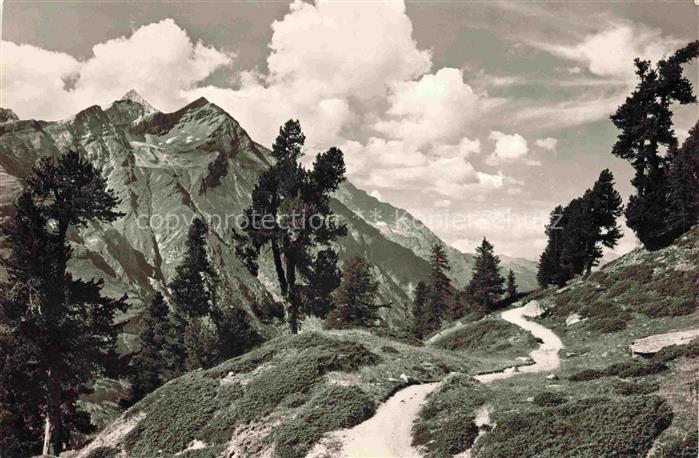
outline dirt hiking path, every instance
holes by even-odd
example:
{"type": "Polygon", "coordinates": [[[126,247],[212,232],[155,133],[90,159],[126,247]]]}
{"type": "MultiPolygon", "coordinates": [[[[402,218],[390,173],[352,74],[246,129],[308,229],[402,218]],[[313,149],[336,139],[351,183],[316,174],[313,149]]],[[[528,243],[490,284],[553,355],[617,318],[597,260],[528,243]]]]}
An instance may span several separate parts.
{"type": "MultiPolygon", "coordinates": [[[[409,386],[399,391],[380,406],[372,418],[350,429],[336,431],[328,435],[312,449],[306,458],[335,457],[368,458],[406,458],[421,457],[420,452],[412,446],[412,426],[429,394],[437,388],[440,382],[409,386]]],[[[502,371],[473,377],[483,383],[489,383],[523,373],[534,373],[555,370],[560,364],[558,353],[563,344],[553,331],[539,324],[529,321],[524,317],[535,317],[541,314],[541,308],[535,300],[524,306],[502,312],[501,318],[530,332],[544,343],[530,354],[534,364],[517,368],[509,368],[502,371]]]]}

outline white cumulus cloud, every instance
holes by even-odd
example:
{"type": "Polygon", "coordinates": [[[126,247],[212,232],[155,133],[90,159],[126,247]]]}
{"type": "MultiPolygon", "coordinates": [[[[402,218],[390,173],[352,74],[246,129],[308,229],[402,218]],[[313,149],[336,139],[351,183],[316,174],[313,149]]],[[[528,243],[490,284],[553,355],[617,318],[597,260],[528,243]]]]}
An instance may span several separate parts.
{"type": "Polygon", "coordinates": [[[135,89],[156,107],[165,110],[178,108],[187,100],[182,91],[189,91],[218,68],[232,63],[233,56],[199,42],[194,44],[187,33],[170,18],[138,28],[130,37],[120,37],[95,45],[90,58],[81,62],[67,54],[48,51],[28,45],[19,45],[9,42],[2,42],[3,105],[15,109],[21,117],[37,117],[47,119],[60,119],[94,104],[106,105],[119,98],[130,89],[135,89]]]}
{"type": "Polygon", "coordinates": [[[417,81],[407,81],[392,83],[389,98],[390,107],[387,113],[387,118],[379,120],[374,126],[378,131],[390,137],[403,139],[419,147],[437,141],[450,143],[456,141],[466,133],[470,123],[473,119],[480,99],[468,84],[464,83],[462,70],[453,68],[443,68],[432,74],[427,74],[417,81]]]}
{"type": "Polygon", "coordinates": [[[511,162],[527,154],[529,150],[526,139],[517,133],[512,134],[508,134],[498,131],[490,131],[489,139],[495,142],[495,146],[493,151],[485,161],[490,165],[494,165],[506,162],[511,162]]]}
{"type": "Polygon", "coordinates": [[[614,23],[607,26],[604,30],[588,35],[579,43],[572,45],[555,45],[539,43],[534,45],[557,56],[577,62],[586,66],[591,73],[600,77],[629,81],[635,81],[634,67],[628,63],[635,57],[656,61],[683,43],[671,36],[664,36],[660,30],[642,24],[624,23],[614,23]]]}

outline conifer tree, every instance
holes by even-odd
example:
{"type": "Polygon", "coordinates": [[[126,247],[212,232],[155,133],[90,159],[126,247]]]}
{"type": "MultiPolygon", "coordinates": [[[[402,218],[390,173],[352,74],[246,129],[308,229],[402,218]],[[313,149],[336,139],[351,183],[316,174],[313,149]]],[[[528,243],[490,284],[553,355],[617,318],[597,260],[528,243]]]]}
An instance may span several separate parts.
{"type": "Polygon", "coordinates": [[[419,281],[416,286],[414,295],[413,306],[413,334],[417,339],[422,339],[426,333],[425,313],[427,304],[428,287],[424,281],[419,281]]]}
{"type": "Polygon", "coordinates": [[[157,292],[148,307],[140,337],[141,349],[132,359],[129,374],[129,379],[132,385],[132,400],[137,401],[163,384],[167,380],[168,366],[168,358],[166,354],[166,350],[169,340],[174,338],[169,308],[162,294],[157,292]]]}
{"type": "Polygon", "coordinates": [[[537,280],[540,286],[544,287],[551,284],[561,286],[573,276],[561,266],[561,259],[564,241],[563,236],[564,227],[566,226],[565,215],[563,207],[559,205],[551,212],[549,223],[546,227],[545,232],[548,238],[547,245],[539,260],[537,276],[537,280]]]}
{"type": "Polygon", "coordinates": [[[508,299],[513,299],[517,297],[518,293],[516,281],[515,273],[510,269],[508,273],[507,280],[507,295],[508,299]]]}
{"type": "Polygon", "coordinates": [[[672,152],[668,180],[668,197],[669,203],[666,222],[668,227],[668,231],[675,236],[679,236],[699,221],[699,122],[689,131],[689,136],[684,142],[680,149],[672,152]]]}
{"type": "Polygon", "coordinates": [[[425,321],[426,331],[430,332],[435,330],[439,327],[441,319],[449,318],[451,314],[450,305],[453,298],[453,289],[451,280],[446,273],[451,270],[444,247],[439,244],[433,244],[430,259],[431,271],[429,281],[427,308],[425,312],[425,321]]]}
{"type": "Polygon", "coordinates": [[[676,237],[667,221],[668,217],[667,211],[672,208],[669,201],[667,180],[670,154],[663,156],[663,150],[672,153],[677,147],[677,140],[672,128],[673,122],[672,103],[687,104],[695,102],[691,81],[684,76],[682,66],[699,56],[699,41],[694,41],[667,58],[659,61],[655,67],[651,67],[651,62],[638,59],[634,61],[639,82],[633,92],[611,117],[614,124],[620,130],[617,141],[613,147],[612,154],[630,161],[636,172],[632,182],[637,191],[630,199],[625,212],[627,224],[648,249],[657,249],[667,245],[676,237]]]}
{"type": "Polygon", "coordinates": [[[272,149],[272,155],[276,162],[261,175],[252,194],[252,205],[244,211],[247,222],[241,233],[233,232],[236,245],[236,255],[242,260],[253,275],[258,274],[258,261],[262,247],[270,246],[280,291],[287,302],[289,327],[292,333],[298,332],[298,318],[302,308],[300,283],[297,276],[308,271],[308,266],[313,264],[313,250],[319,246],[327,246],[339,236],[346,235],[346,226],[336,224],[330,205],[330,196],[345,178],[345,166],[342,152],[334,147],[316,157],[311,170],[306,170],[300,163],[305,138],[298,121],[289,120],[281,128],[272,149]]]}
{"type": "Polygon", "coordinates": [[[368,327],[374,326],[380,319],[378,312],[382,305],[377,304],[378,284],[366,259],[360,256],[355,256],[351,260],[343,274],[341,285],[336,292],[336,307],[329,315],[327,321],[328,327],[335,328],[368,327]]]}
{"type": "Polygon", "coordinates": [[[620,194],[614,189],[614,177],[610,170],[604,169],[590,191],[586,192],[584,198],[587,202],[588,218],[589,223],[584,226],[591,231],[584,236],[586,256],[584,269],[587,276],[589,275],[593,266],[597,265],[602,254],[602,247],[614,248],[622,236],[621,227],[615,222],[622,212],[622,200],[620,194]]]}
{"type": "Polygon", "coordinates": [[[499,273],[499,266],[500,260],[494,253],[494,246],[484,238],[480,246],[477,248],[475,261],[472,277],[467,288],[468,294],[472,304],[486,312],[494,310],[504,291],[503,285],[505,280],[499,273]]]}
{"type": "Polygon", "coordinates": [[[338,266],[339,258],[338,254],[331,248],[327,248],[318,252],[313,263],[302,273],[308,283],[303,289],[303,297],[304,311],[306,315],[312,315],[324,319],[335,306],[333,297],[333,293],[339,286],[341,282],[342,274],[338,266]]]}
{"type": "Polygon", "coordinates": [[[174,303],[175,313],[173,319],[176,334],[179,340],[168,348],[169,357],[174,361],[174,371],[177,376],[186,370],[191,370],[201,367],[209,367],[217,358],[215,351],[216,338],[215,326],[209,315],[217,307],[216,288],[218,277],[207,255],[205,237],[208,232],[208,226],[199,218],[195,218],[191,224],[185,244],[184,260],[176,269],[176,274],[170,285],[174,303]]]}
{"type": "Polygon", "coordinates": [[[218,278],[206,252],[206,242],[205,237],[208,232],[208,226],[199,218],[194,218],[191,224],[185,244],[184,260],[176,269],[176,275],[170,285],[176,309],[191,318],[199,318],[207,315],[216,304],[216,285],[218,278]]]}
{"type": "Polygon", "coordinates": [[[40,388],[43,397],[33,406],[44,415],[42,454],[58,455],[69,441],[71,428],[87,428],[86,415],[79,412],[75,403],[79,394],[96,373],[106,370],[115,363],[116,328],[112,325],[115,312],[126,310],[125,296],[118,300],[101,297],[103,281],[76,280],[66,270],[71,254],[67,235],[69,227],[80,227],[92,222],[112,222],[122,215],[115,211],[119,199],[108,189],[103,175],[76,152],[70,151],[58,159],[43,158],[26,181],[26,188],[17,201],[15,215],[5,232],[12,252],[4,264],[8,273],[8,281],[0,289],[0,314],[4,328],[22,348],[37,350],[36,359],[15,380],[25,377],[25,384],[40,388]]]}

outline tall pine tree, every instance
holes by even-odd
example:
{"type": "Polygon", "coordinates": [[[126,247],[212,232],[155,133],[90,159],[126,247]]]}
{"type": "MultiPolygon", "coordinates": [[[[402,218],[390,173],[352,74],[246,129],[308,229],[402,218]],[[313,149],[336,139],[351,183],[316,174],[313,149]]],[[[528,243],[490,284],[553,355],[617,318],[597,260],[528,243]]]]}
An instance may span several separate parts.
{"type": "Polygon", "coordinates": [[[202,367],[208,367],[218,360],[216,349],[215,325],[211,319],[211,313],[217,306],[216,288],[218,277],[207,254],[205,238],[209,227],[199,218],[194,218],[191,224],[185,245],[184,261],[176,268],[176,275],[170,284],[175,310],[174,322],[179,341],[169,347],[168,351],[174,362],[176,374],[202,367]]]}
{"type": "Polygon", "coordinates": [[[668,195],[669,203],[667,219],[668,230],[673,234],[682,234],[699,221],[699,122],[689,131],[689,136],[684,142],[680,150],[672,150],[668,181],[668,195]]]}
{"type": "Polygon", "coordinates": [[[328,314],[335,306],[333,293],[339,286],[341,282],[342,274],[338,266],[339,260],[338,254],[331,248],[327,248],[318,252],[313,262],[306,269],[302,274],[306,279],[308,284],[304,286],[302,296],[304,307],[304,313],[307,315],[312,315],[322,319],[326,318],[328,314]]]}
{"type": "Polygon", "coordinates": [[[499,266],[500,260],[494,253],[494,246],[484,238],[481,244],[476,251],[476,255],[472,277],[467,288],[469,299],[474,306],[484,312],[489,312],[494,310],[504,291],[503,285],[505,280],[499,273],[499,266]]]}
{"type": "Polygon", "coordinates": [[[513,299],[517,297],[518,293],[516,281],[515,273],[510,269],[508,273],[507,280],[507,299],[513,299]]]}
{"type": "Polygon", "coordinates": [[[76,152],[70,151],[58,159],[43,158],[27,179],[26,190],[17,201],[15,215],[6,232],[11,250],[10,258],[4,262],[9,278],[2,290],[0,305],[4,328],[25,348],[37,348],[39,352],[26,374],[26,383],[40,387],[44,397],[33,407],[44,412],[44,424],[42,454],[58,455],[69,441],[71,429],[78,425],[86,425],[84,414],[79,414],[75,402],[87,383],[99,372],[108,370],[115,362],[116,331],[113,324],[114,312],[126,310],[125,297],[118,300],[101,297],[102,282],[75,280],[66,270],[71,254],[67,236],[69,228],[85,226],[90,222],[112,222],[122,215],[115,211],[119,199],[107,188],[106,180],[98,170],[76,152]]]}
{"type": "Polygon", "coordinates": [[[376,325],[380,320],[378,312],[382,305],[377,304],[378,284],[366,259],[360,256],[355,256],[351,260],[343,274],[341,285],[336,292],[336,307],[329,315],[327,321],[328,326],[332,328],[371,327],[376,325]]]}
{"type": "Polygon", "coordinates": [[[298,121],[289,120],[281,127],[272,149],[275,163],[261,175],[252,194],[252,205],[244,211],[247,222],[241,233],[235,232],[236,254],[246,265],[253,276],[258,274],[258,261],[262,247],[270,246],[280,291],[287,302],[289,327],[292,333],[297,333],[299,314],[303,307],[300,282],[298,276],[310,271],[307,267],[313,264],[314,250],[319,246],[327,246],[339,236],[346,235],[346,225],[336,225],[330,205],[330,196],[345,178],[345,166],[342,152],[334,147],[316,156],[311,170],[306,170],[300,163],[305,138],[298,121]]]}
{"type": "Polygon", "coordinates": [[[695,102],[691,81],[684,76],[682,66],[699,56],[699,41],[694,41],[668,58],[660,60],[654,68],[650,62],[638,59],[634,61],[639,82],[633,92],[611,117],[614,124],[620,130],[617,141],[613,147],[612,154],[630,161],[636,172],[632,182],[636,189],[636,194],[631,196],[625,212],[627,224],[648,249],[657,249],[668,245],[677,236],[667,218],[674,219],[668,212],[672,208],[668,194],[667,172],[671,155],[662,153],[677,150],[677,140],[672,128],[673,122],[672,103],[687,104],[695,102]]]}
{"type": "Polygon", "coordinates": [[[415,290],[412,310],[413,320],[413,334],[417,339],[422,339],[427,332],[427,327],[425,321],[425,314],[427,305],[428,287],[424,281],[419,281],[416,286],[415,290]]]}
{"type": "Polygon", "coordinates": [[[602,247],[614,248],[622,235],[621,229],[616,221],[622,212],[622,200],[620,194],[614,189],[614,177],[610,170],[604,169],[600,174],[592,189],[586,193],[584,197],[587,202],[588,218],[590,232],[585,235],[585,245],[586,257],[584,266],[586,275],[589,275],[593,266],[597,265],[602,254],[602,247]]]}
{"type": "Polygon", "coordinates": [[[442,319],[450,318],[453,312],[450,308],[453,301],[453,289],[451,281],[447,273],[451,270],[444,247],[439,244],[433,244],[430,257],[431,272],[429,279],[429,285],[427,305],[425,312],[425,321],[426,331],[430,332],[438,329],[442,319]]]}
{"type": "Polygon", "coordinates": [[[149,304],[140,337],[141,349],[132,359],[129,372],[129,379],[132,385],[132,400],[137,401],[160,386],[169,379],[168,373],[173,362],[169,360],[166,350],[170,341],[175,338],[169,308],[162,294],[158,292],[149,304]]]}
{"type": "Polygon", "coordinates": [[[546,247],[539,260],[537,276],[537,280],[540,286],[554,285],[563,286],[568,279],[572,278],[572,274],[561,266],[561,258],[564,246],[564,229],[566,225],[564,208],[559,205],[551,212],[549,223],[546,227],[545,232],[548,238],[546,247]]]}

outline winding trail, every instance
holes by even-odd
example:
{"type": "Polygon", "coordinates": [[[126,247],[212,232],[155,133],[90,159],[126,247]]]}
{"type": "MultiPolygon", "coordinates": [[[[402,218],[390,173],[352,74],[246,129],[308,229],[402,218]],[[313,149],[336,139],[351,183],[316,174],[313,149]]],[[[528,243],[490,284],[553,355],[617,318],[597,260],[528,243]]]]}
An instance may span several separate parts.
{"type": "MultiPolygon", "coordinates": [[[[332,432],[314,447],[306,458],[335,457],[409,458],[421,456],[420,452],[412,446],[412,426],[428,395],[438,387],[440,382],[409,386],[399,391],[380,406],[374,416],[353,428],[332,432]]],[[[554,370],[560,366],[559,350],[563,348],[562,342],[554,332],[543,326],[525,319],[525,317],[535,317],[541,314],[541,309],[536,301],[532,301],[526,305],[502,312],[501,318],[530,332],[543,342],[538,349],[531,352],[530,356],[534,364],[481,375],[473,377],[483,383],[489,383],[524,373],[536,373],[554,370]]],[[[487,406],[478,413],[482,418],[481,423],[489,423],[487,406]]],[[[462,325],[457,325],[440,335],[440,338],[458,329],[462,325]]]]}
{"type": "Polygon", "coordinates": [[[551,330],[537,323],[525,319],[525,317],[538,317],[542,312],[537,301],[531,301],[527,305],[502,312],[501,318],[524,329],[543,342],[538,349],[531,351],[530,356],[534,363],[530,365],[508,368],[503,371],[475,376],[476,379],[483,383],[490,383],[497,380],[507,379],[517,374],[526,373],[536,373],[556,370],[560,365],[559,350],[563,349],[563,344],[559,337],[551,330]]]}

